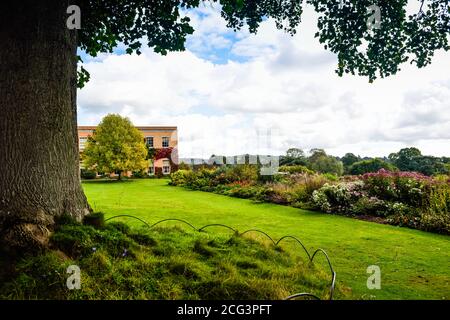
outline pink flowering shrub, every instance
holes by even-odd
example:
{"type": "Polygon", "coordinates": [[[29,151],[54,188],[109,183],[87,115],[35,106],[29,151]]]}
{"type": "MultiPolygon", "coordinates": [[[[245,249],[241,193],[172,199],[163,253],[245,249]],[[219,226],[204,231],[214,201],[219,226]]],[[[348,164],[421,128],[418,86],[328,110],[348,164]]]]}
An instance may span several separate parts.
{"type": "Polygon", "coordinates": [[[408,172],[392,172],[382,169],[376,173],[369,173],[359,177],[362,180],[346,179],[335,185],[327,184],[314,192],[312,198],[315,208],[324,212],[351,215],[373,216],[383,218],[385,222],[396,225],[436,232],[450,234],[450,183],[442,179],[437,180],[418,173],[408,172]]]}
{"type": "Polygon", "coordinates": [[[376,173],[368,173],[363,175],[362,177],[369,195],[374,196],[388,201],[401,202],[416,207],[422,206],[428,187],[433,182],[432,178],[423,175],[419,173],[411,172],[392,172],[382,169],[376,173]]]}

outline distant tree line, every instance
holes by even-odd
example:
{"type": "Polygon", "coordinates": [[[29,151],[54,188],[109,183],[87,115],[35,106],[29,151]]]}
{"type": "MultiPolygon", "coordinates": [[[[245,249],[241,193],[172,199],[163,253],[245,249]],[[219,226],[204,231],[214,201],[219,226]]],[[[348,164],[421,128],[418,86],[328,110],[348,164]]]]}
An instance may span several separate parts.
{"type": "Polygon", "coordinates": [[[393,171],[412,171],[421,173],[429,176],[439,174],[446,174],[450,173],[450,157],[438,157],[422,155],[421,151],[416,148],[402,148],[398,153],[391,153],[388,157],[378,158],[365,157],[363,158],[352,153],[347,153],[342,157],[336,157],[328,154],[322,149],[312,149],[307,156],[303,150],[298,148],[291,148],[287,150],[286,154],[280,157],[280,165],[287,166],[301,165],[311,170],[323,173],[331,173],[336,175],[349,174],[356,175],[371,172],[376,172],[381,169],[393,171]]]}
{"type": "MultiPolygon", "coordinates": [[[[307,153],[303,150],[299,148],[291,148],[287,150],[285,155],[280,156],[278,164],[286,172],[291,172],[290,167],[296,172],[306,172],[310,170],[321,173],[339,176],[346,174],[351,175],[358,175],[373,172],[377,172],[381,169],[392,171],[402,171],[417,172],[429,176],[441,174],[450,174],[450,157],[439,157],[422,155],[421,151],[414,147],[409,148],[404,148],[386,157],[363,157],[351,153],[347,153],[343,156],[339,157],[327,154],[325,150],[316,148],[311,150],[307,153]]],[[[264,165],[259,156],[246,154],[245,155],[231,156],[213,155],[207,160],[203,160],[197,164],[191,163],[185,163],[181,164],[180,168],[188,167],[196,169],[205,167],[232,166],[245,163],[250,164],[264,165]]],[[[268,160],[272,161],[274,157],[268,157],[268,160]]]]}

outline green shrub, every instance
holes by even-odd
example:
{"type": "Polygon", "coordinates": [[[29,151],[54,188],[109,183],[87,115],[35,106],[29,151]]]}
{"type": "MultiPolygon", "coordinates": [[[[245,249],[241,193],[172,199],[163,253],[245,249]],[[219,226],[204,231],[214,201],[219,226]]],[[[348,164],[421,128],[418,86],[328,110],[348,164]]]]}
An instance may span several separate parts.
{"type": "Polygon", "coordinates": [[[190,171],[192,169],[191,166],[192,165],[187,164],[183,162],[184,163],[180,163],[178,166],[178,170],[185,170],[190,171]]]}
{"type": "Polygon", "coordinates": [[[296,173],[313,174],[315,172],[309,169],[305,166],[299,165],[295,165],[291,166],[283,165],[285,166],[280,166],[278,170],[280,172],[284,172],[292,174],[296,173]]]}
{"type": "Polygon", "coordinates": [[[312,194],[308,193],[308,191],[307,187],[303,184],[295,184],[287,191],[288,193],[288,201],[291,203],[300,203],[309,202],[311,199],[312,194]]]}
{"type": "Polygon", "coordinates": [[[278,204],[285,205],[289,204],[292,200],[291,191],[291,187],[285,184],[281,183],[277,183],[273,184],[268,184],[268,190],[265,195],[265,200],[272,203],[278,204]]]}
{"type": "Polygon", "coordinates": [[[236,182],[243,182],[249,184],[253,184],[257,182],[259,175],[259,170],[257,165],[243,164],[238,165],[222,166],[215,171],[215,175],[214,184],[217,185],[224,184],[228,184],[236,182]]]}
{"type": "Polygon", "coordinates": [[[324,185],[329,182],[330,182],[324,175],[320,174],[308,175],[310,174],[295,174],[290,177],[290,181],[288,183],[292,185],[299,186],[304,189],[303,193],[304,192],[310,197],[311,197],[314,191],[319,189],[324,185]]]}
{"type": "Polygon", "coordinates": [[[421,221],[421,216],[420,211],[416,208],[411,207],[403,203],[399,202],[393,202],[387,204],[387,217],[386,221],[391,224],[394,225],[402,226],[416,229],[420,229],[421,221]]]}
{"type": "Polygon", "coordinates": [[[268,175],[262,175],[260,174],[258,178],[258,183],[264,184],[266,183],[270,183],[283,182],[285,179],[286,174],[284,173],[274,173],[276,174],[268,175]]]}
{"type": "Polygon", "coordinates": [[[353,203],[349,211],[351,214],[358,215],[384,217],[386,216],[388,211],[386,202],[375,197],[362,196],[353,203]]]}
{"type": "Polygon", "coordinates": [[[179,186],[183,186],[192,184],[193,178],[194,180],[195,173],[191,171],[181,169],[171,174],[170,176],[171,182],[170,180],[170,185],[179,186]]]}
{"type": "Polygon", "coordinates": [[[233,169],[234,173],[239,177],[238,181],[250,183],[250,184],[255,183],[258,179],[259,173],[259,169],[257,165],[244,164],[242,165],[236,165],[233,169]]]}
{"type": "Polygon", "coordinates": [[[146,172],[144,170],[140,170],[138,171],[133,171],[132,175],[134,179],[135,178],[144,178],[148,176],[146,172]]]}
{"type": "Polygon", "coordinates": [[[266,195],[267,193],[267,189],[261,186],[247,186],[235,185],[230,189],[224,192],[224,194],[234,197],[246,199],[252,199],[262,201],[267,201],[266,195]]]}
{"type": "Polygon", "coordinates": [[[429,211],[422,214],[420,224],[420,229],[427,231],[440,233],[450,235],[450,219],[449,214],[441,214],[429,211]]]}
{"type": "Polygon", "coordinates": [[[423,213],[421,219],[421,228],[428,231],[450,234],[450,184],[443,181],[438,181],[430,185],[426,200],[423,204],[423,213]]]}
{"type": "Polygon", "coordinates": [[[330,173],[325,173],[321,175],[326,179],[330,181],[333,181],[334,182],[339,180],[339,178],[336,174],[330,173]]]}
{"type": "Polygon", "coordinates": [[[428,209],[431,212],[442,214],[450,214],[450,184],[448,183],[438,181],[429,185],[426,199],[423,203],[424,209],[428,209]]]}
{"type": "Polygon", "coordinates": [[[80,172],[81,179],[95,179],[97,175],[95,171],[85,169],[81,169],[80,172]]]}
{"type": "Polygon", "coordinates": [[[172,174],[170,184],[184,186],[197,190],[210,191],[215,191],[216,187],[235,183],[254,184],[258,181],[258,167],[255,165],[234,165],[232,166],[224,166],[217,168],[212,168],[202,167],[194,171],[184,170],[180,170],[172,174]]]}

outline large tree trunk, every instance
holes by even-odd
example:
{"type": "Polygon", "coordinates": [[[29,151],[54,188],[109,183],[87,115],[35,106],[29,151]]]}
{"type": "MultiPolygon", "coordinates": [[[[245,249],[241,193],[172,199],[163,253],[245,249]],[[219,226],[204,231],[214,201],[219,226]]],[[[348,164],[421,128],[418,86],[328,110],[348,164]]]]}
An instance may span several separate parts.
{"type": "Polygon", "coordinates": [[[80,184],[76,110],[76,60],[77,39],[76,30],[69,30],[66,26],[68,1],[54,0],[25,1],[21,0],[7,0],[2,2],[0,13],[0,206],[0,249],[32,251],[46,245],[56,217],[66,213],[79,220],[90,211],[80,184]]]}

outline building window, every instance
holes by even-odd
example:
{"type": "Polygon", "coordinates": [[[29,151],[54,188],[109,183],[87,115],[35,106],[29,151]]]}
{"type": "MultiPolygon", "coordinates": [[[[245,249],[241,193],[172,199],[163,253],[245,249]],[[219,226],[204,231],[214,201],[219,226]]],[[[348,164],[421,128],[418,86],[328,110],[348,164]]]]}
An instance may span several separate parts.
{"type": "Polygon", "coordinates": [[[170,174],[170,164],[169,160],[163,160],[163,165],[162,170],[163,174],[170,174]]]}
{"type": "Polygon", "coordinates": [[[79,149],[82,150],[84,149],[87,141],[87,137],[82,137],[80,138],[79,139],[79,149]]]}
{"type": "Polygon", "coordinates": [[[155,173],[155,169],[153,165],[151,165],[148,169],[148,175],[154,175],[155,173]]]}
{"type": "Polygon", "coordinates": [[[153,148],[154,146],[154,138],[149,136],[147,137],[145,137],[145,142],[147,146],[148,147],[149,147],[153,148]]]}
{"type": "Polygon", "coordinates": [[[162,137],[162,147],[165,148],[169,147],[169,137],[162,137]]]}

